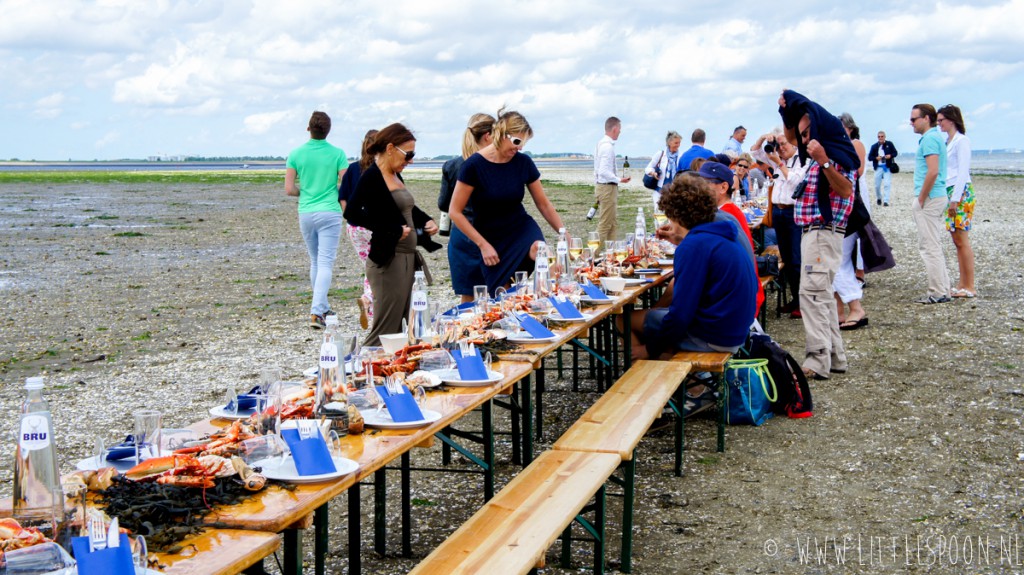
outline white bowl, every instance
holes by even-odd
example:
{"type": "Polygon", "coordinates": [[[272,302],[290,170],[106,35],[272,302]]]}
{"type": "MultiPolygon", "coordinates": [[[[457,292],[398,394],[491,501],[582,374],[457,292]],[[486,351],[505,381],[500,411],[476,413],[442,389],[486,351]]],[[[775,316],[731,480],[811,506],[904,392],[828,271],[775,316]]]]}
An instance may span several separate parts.
{"type": "Polygon", "coordinates": [[[390,355],[395,353],[408,345],[408,335],[405,333],[398,333],[394,334],[384,334],[380,335],[381,344],[385,352],[390,355]]]}
{"type": "Polygon", "coordinates": [[[626,282],[626,278],[616,277],[601,277],[600,280],[603,286],[607,292],[621,292],[625,288],[626,282]]]}

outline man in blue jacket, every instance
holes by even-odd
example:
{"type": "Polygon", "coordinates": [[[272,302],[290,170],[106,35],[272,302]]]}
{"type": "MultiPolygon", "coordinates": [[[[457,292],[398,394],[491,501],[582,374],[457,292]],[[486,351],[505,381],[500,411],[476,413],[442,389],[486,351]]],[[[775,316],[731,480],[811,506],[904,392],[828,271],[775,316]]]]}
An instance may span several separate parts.
{"type": "MultiPolygon", "coordinates": [[[[737,240],[738,229],[728,221],[716,221],[717,203],[706,182],[698,178],[678,178],[663,190],[659,206],[676,227],[682,237],[674,256],[674,275],[676,279],[670,307],[633,314],[632,331],[634,355],[639,359],[673,353],[677,350],[735,352],[746,340],[755,312],[755,298],[759,284],[748,253],[737,240]]],[[[714,405],[712,389],[699,385],[687,392],[688,398],[686,412],[687,417],[714,405]]]]}
{"type": "Polygon", "coordinates": [[[891,181],[891,175],[892,165],[898,152],[893,143],[886,140],[886,135],[884,131],[878,131],[878,142],[872,145],[867,157],[871,159],[875,173],[874,184],[877,204],[888,206],[890,201],[891,181]]]}

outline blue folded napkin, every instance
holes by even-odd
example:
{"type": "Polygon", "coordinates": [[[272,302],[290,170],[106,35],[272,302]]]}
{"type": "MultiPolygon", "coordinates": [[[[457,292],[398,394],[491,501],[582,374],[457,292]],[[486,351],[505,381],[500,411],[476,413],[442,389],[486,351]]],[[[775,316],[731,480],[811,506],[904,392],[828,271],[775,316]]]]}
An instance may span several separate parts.
{"type": "Polygon", "coordinates": [[[754,215],[759,217],[764,215],[764,211],[759,208],[754,208],[754,215]]]}
{"type": "Polygon", "coordinates": [[[521,327],[536,339],[545,339],[553,337],[555,334],[534,318],[527,314],[519,314],[515,317],[519,319],[521,327]]]}
{"type": "Polygon", "coordinates": [[[559,313],[562,319],[583,319],[583,316],[571,301],[554,297],[549,297],[548,299],[559,313]]]}
{"type": "Polygon", "coordinates": [[[581,285],[585,294],[592,300],[600,300],[611,301],[611,299],[595,285],[589,282],[587,282],[581,285]]]}
{"type": "Polygon", "coordinates": [[[319,430],[310,439],[301,439],[298,429],[291,428],[281,430],[281,436],[289,446],[299,476],[321,475],[336,472],[337,470],[326,443],[319,430]]]}
{"type": "Polygon", "coordinates": [[[407,389],[402,393],[391,395],[385,386],[377,386],[376,388],[385,403],[392,421],[399,422],[406,422],[421,421],[425,419],[424,416],[411,392],[407,389]]]}
{"type": "Polygon", "coordinates": [[[135,440],[133,435],[128,435],[124,441],[120,443],[107,448],[105,459],[109,461],[116,461],[135,456],[136,445],[135,440]]]}
{"type": "Polygon", "coordinates": [[[72,539],[73,554],[77,564],[77,574],[82,575],[135,575],[135,569],[129,540],[126,534],[120,533],[119,538],[119,546],[90,552],[89,540],[87,536],[76,537],[72,539]]]}
{"type": "Polygon", "coordinates": [[[485,366],[482,361],[481,352],[477,349],[477,354],[472,356],[463,357],[460,350],[456,349],[450,352],[455,361],[459,372],[460,378],[464,381],[478,381],[488,379],[488,374],[485,366]]]}
{"type": "Polygon", "coordinates": [[[752,222],[753,220],[751,214],[744,212],[744,215],[746,220],[748,224],[752,222]]]}

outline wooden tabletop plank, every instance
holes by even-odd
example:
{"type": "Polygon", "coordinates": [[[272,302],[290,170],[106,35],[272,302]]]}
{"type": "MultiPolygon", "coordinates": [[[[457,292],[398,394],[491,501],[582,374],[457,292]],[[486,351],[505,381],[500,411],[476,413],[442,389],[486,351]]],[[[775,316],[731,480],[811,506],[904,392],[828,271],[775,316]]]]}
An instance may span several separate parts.
{"type": "Polygon", "coordinates": [[[554,449],[618,454],[622,460],[630,460],[637,445],[653,422],[661,413],[668,401],[689,372],[690,364],[682,362],[642,360],[637,362],[555,442],[554,449]]]}
{"type": "Polygon", "coordinates": [[[275,552],[280,545],[280,537],[276,534],[263,532],[228,529],[207,529],[199,535],[191,537],[182,542],[182,551],[176,554],[157,554],[158,564],[165,566],[161,572],[171,575],[235,575],[275,552]]]}
{"type": "Polygon", "coordinates": [[[732,358],[732,354],[725,352],[703,352],[679,351],[672,357],[672,361],[681,361],[690,362],[691,366],[694,371],[705,371],[720,372],[724,371],[726,363],[732,358]]]}
{"type": "Polygon", "coordinates": [[[563,451],[549,451],[542,454],[413,570],[412,574],[442,573],[448,575],[476,573],[527,573],[620,463],[620,458],[610,454],[563,451]]]}

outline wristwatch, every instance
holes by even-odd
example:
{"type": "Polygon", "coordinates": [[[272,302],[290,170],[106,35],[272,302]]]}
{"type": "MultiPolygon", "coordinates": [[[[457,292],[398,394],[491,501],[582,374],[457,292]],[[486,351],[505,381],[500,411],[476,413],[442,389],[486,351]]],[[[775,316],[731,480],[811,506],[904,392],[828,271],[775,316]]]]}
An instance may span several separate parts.
{"type": "Polygon", "coordinates": [[[827,170],[828,169],[832,166],[832,162],[830,161],[826,161],[826,162],[822,164],[822,168],[827,170]]]}

